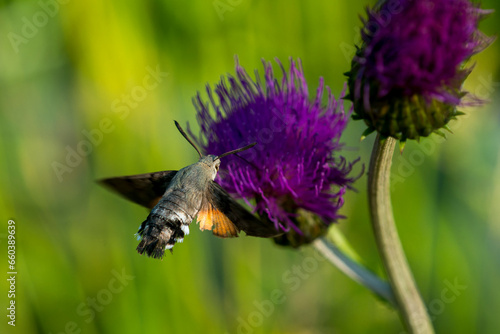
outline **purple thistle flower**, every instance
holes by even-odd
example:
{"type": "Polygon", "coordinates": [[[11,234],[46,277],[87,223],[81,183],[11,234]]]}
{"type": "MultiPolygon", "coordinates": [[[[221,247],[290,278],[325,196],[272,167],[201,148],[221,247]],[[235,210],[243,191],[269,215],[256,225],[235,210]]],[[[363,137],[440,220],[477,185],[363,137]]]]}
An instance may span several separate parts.
{"type": "Polygon", "coordinates": [[[244,198],[250,206],[249,199],[256,199],[254,207],[260,216],[273,222],[277,228],[302,234],[297,218],[300,209],[314,213],[321,218],[325,226],[341,217],[338,212],[343,203],[343,194],[356,178],[348,176],[353,166],[342,157],[334,155],[342,146],[339,140],[350,116],[345,114],[342,104],[335,100],[328,87],[328,106],[322,107],[324,84],[321,78],[315,99],[311,102],[300,61],[296,64],[292,59],[288,75],[278,59],[283,72],[281,84],[275,77],[270,63],[264,62],[265,76],[263,84],[257,73],[255,83],[236,60],[236,77],[227,76],[228,86],[224,77],[215,88],[216,102],[210,86],[206,86],[210,103],[205,103],[199,93],[193,101],[198,113],[197,118],[201,128],[201,133],[198,143],[209,154],[219,154],[256,141],[255,147],[237,156],[226,156],[216,181],[237,198],[244,198]],[[210,104],[215,111],[215,118],[210,114],[210,104]]]}
{"type": "Polygon", "coordinates": [[[469,95],[467,103],[464,97],[468,94],[462,90],[463,82],[470,72],[472,68],[464,68],[464,64],[471,56],[487,47],[493,41],[478,30],[478,22],[491,11],[482,10],[476,5],[467,0],[388,0],[375,10],[367,10],[368,17],[361,32],[363,44],[352,61],[352,67],[349,73],[349,96],[354,102],[354,118],[364,119],[370,130],[376,130],[384,136],[392,136],[402,140],[417,139],[421,136],[426,136],[444,126],[459,113],[456,107],[481,102],[469,95]]]}

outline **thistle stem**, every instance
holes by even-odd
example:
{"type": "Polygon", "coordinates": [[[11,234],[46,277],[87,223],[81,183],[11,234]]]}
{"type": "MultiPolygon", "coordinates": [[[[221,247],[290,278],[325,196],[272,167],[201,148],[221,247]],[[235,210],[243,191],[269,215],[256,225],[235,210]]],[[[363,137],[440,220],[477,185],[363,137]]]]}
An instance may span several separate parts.
{"type": "Polygon", "coordinates": [[[393,307],[397,307],[396,301],[392,292],[390,285],[386,282],[382,280],[376,275],[344,254],[338,247],[328,241],[324,238],[318,238],[313,242],[313,246],[329,261],[336,267],[351,279],[367,288],[383,299],[390,303],[393,307]]]}
{"type": "Polygon", "coordinates": [[[370,215],[378,248],[388,276],[390,284],[394,293],[400,315],[410,333],[426,334],[434,333],[433,327],[407,261],[397,231],[393,215],[390,194],[390,172],[396,140],[390,137],[382,142],[377,134],[371,158],[368,178],[368,191],[370,215]]]}

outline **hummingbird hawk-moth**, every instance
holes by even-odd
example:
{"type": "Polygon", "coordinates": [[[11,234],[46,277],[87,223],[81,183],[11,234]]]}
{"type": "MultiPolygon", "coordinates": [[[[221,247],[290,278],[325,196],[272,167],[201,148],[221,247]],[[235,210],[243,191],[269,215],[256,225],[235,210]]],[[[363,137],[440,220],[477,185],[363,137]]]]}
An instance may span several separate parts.
{"type": "Polygon", "coordinates": [[[213,234],[219,237],[237,237],[240,231],[244,231],[247,235],[259,237],[273,237],[283,234],[271,224],[262,222],[233,199],[219,184],[214,181],[220,165],[220,159],[225,156],[243,151],[253,147],[256,143],[216,156],[212,155],[203,156],[180,126],[178,122],[174,121],[177,128],[184,137],[196,150],[200,157],[198,162],[185,167],[178,171],[163,171],[144,174],[103,179],[99,182],[122,195],[126,198],[151,210],[146,220],[141,224],[137,233],[140,242],[137,248],[138,252],[154,258],[162,258],[168,248],[171,252],[175,242],[182,242],[185,236],[189,234],[189,226],[196,217],[201,230],[212,230],[213,234]]]}

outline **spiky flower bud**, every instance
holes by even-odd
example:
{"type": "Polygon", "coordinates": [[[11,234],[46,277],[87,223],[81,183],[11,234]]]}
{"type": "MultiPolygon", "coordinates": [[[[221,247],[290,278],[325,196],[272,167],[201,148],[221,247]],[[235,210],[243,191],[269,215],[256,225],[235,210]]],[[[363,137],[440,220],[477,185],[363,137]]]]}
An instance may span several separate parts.
{"type": "Polygon", "coordinates": [[[362,44],[352,61],[351,69],[348,73],[349,97],[354,103],[353,119],[363,119],[368,126],[366,133],[377,131],[383,137],[391,136],[402,141],[424,137],[445,127],[447,123],[461,113],[456,108],[482,102],[462,90],[462,85],[472,68],[465,68],[465,63],[471,56],[487,47],[494,40],[485,36],[478,29],[478,22],[491,11],[482,10],[476,5],[467,0],[388,0],[374,10],[367,9],[367,18],[361,31],[362,44]]]}

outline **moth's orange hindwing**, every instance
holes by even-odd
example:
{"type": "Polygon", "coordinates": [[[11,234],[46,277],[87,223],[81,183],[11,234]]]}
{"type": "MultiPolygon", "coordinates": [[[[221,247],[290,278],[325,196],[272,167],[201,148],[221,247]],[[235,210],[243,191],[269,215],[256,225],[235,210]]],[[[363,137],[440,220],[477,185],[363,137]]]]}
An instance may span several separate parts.
{"type": "Polygon", "coordinates": [[[231,220],[222,212],[208,203],[198,212],[198,219],[200,226],[200,230],[212,230],[214,235],[224,238],[229,237],[237,237],[239,230],[231,220]]]}

